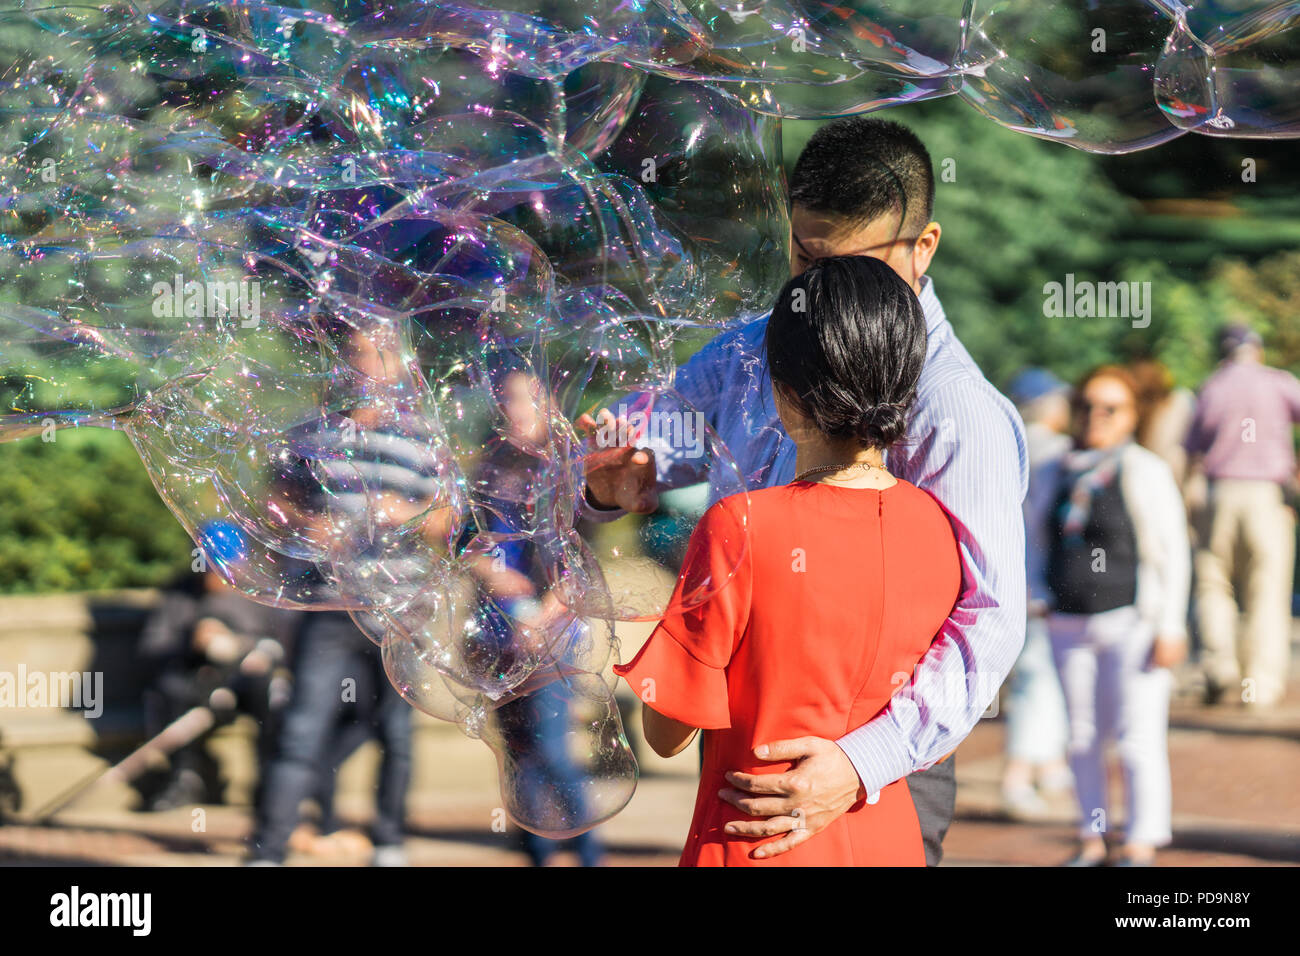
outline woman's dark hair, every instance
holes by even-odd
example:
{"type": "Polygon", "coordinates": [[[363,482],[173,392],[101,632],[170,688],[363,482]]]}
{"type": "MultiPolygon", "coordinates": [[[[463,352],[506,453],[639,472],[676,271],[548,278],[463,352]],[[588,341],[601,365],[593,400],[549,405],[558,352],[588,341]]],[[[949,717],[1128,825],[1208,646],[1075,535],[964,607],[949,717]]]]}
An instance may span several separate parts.
{"type": "Polygon", "coordinates": [[[907,411],[913,400],[926,353],[926,329],[922,307],[910,287],[885,263],[869,256],[844,256],[818,260],[783,288],[766,326],[765,351],[771,380],[828,438],[855,439],[865,447],[887,448],[905,435],[907,411]]]}

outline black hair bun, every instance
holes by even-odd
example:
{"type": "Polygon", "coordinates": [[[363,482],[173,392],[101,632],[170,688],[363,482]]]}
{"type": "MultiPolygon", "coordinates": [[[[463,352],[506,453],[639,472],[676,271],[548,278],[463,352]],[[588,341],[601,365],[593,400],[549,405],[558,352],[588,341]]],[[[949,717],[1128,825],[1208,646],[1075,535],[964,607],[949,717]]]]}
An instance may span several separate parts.
{"type": "Polygon", "coordinates": [[[785,286],[768,320],[764,346],[771,381],[797,402],[798,410],[828,437],[839,440],[855,439],[865,447],[887,448],[905,436],[907,407],[913,402],[926,354],[925,314],[914,292],[890,266],[866,255],[818,259],[785,286]]]}
{"type": "Polygon", "coordinates": [[[906,405],[899,403],[881,403],[866,409],[859,420],[855,432],[858,439],[865,445],[871,447],[886,448],[900,440],[905,434],[907,421],[906,412],[906,405]]]}

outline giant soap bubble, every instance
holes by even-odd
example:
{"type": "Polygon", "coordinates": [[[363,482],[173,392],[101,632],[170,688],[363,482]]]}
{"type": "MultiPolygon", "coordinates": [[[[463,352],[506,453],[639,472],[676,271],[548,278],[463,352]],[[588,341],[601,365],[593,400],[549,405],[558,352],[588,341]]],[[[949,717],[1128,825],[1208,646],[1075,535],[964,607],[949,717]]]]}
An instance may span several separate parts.
{"type": "MultiPolygon", "coordinates": [[[[164,501],[230,584],[268,606],[347,611],[379,649],[390,681],[410,704],[483,740],[497,755],[505,808],[522,827],[553,836],[573,835],[615,814],[629,800],[637,773],[612,694],[616,620],[653,620],[667,610],[684,542],[710,498],[747,489],[731,451],[672,386],[677,359],[721,326],[762,316],[788,274],[788,220],[779,152],[781,118],[829,118],[950,94],[1009,129],[1098,153],[1144,149],[1179,135],[1300,136],[1300,3],[1213,0],[555,0],[285,0],[110,0],[97,4],[0,0],[0,441],[85,425],[124,430],[164,501]],[[658,515],[595,523],[582,505],[585,476],[616,443],[630,440],[702,482],[658,515]],[[575,423],[602,407],[621,410],[619,434],[583,435],[575,423]],[[237,529],[247,544],[232,556],[211,541],[208,527],[237,529]]],[[[677,601],[697,606],[728,585],[725,572],[678,590],[677,601]]],[[[727,544],[733,569],[747,548],[742,535],[727,544]]]]}

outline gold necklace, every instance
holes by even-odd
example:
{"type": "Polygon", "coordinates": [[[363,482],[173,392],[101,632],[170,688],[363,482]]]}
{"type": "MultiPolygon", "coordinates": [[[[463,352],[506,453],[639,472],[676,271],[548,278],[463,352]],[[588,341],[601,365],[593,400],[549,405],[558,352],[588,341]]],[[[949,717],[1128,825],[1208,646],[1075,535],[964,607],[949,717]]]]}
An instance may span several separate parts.
{"type": "Polygon", "coordinates": [[[866,471],[876,469],[887,471],[884,465],[866,461],[854,461],[848,463],[820,466],[808,469],[794,477],[791,481],[795,482],[805,480],[808,476],[824,472],[831,472],[854,468],[859,468],[866,471]]]}

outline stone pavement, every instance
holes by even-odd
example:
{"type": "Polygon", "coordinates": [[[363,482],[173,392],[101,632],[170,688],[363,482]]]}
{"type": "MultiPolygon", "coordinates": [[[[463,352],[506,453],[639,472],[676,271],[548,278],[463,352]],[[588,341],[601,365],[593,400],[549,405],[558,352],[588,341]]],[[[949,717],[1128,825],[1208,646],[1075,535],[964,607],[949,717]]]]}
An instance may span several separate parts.
{"type": "MultiPolygon", "coordinates": [[[[1300,865],[1300,689],[1295,681],[1284,707],[1267,716],[1254,716],[1232,707],[1207,709],[1186,701],[1172,709],[1169,743],[1173,783],[1174,844],[1158,853],[1159,866],[1300,865]]],[[[1049,799],[1046,812],[1031,820],[1013,820],[1004,812],[1000,794],[1004,724],[999,721],[982,721],[958,751],[958,816],[945,842],[946,865],[1054,865],[1073,855],[1075,808],[1072,798],[1049,799]]],[[[1124,807],[1117,766],[1112,764],[1112,808],[1124,807]]]]}
{"type": "MultiPolygon", "coordinates": [[[[1207,710],[1187,701],[1174,705],[1169,747],[1174,777],[1175,844],[1159,854],[1161,865],[1300,865],[1300,681],[1293,681],[1287,703],[1272,714],[1257,716],[1229,706],[1207,710]]],[[[0,825],[0,865],[80,864],[153,865],[232,865],[239,862],[249,826],[248,808],[217,806],[152,815],[107,809],[71,810],[60,816],[58,826],[0,825]]],[[[412,865],[526,866],[513,834],[493,831],[499,803],[495,760],[485,746],[450,730],[425,741],[439,786],[422,788],[412,796],[408,848],[412,865]]],[[[1002,721],[983,720],[958,752],[958,815],[947,839],[945,865],[1053,865],[1071,855],[1073,807],[1068,797],[1051,802],[1041,818],[1017,821],[1005,816],[1000,801],[1002,721]]],[[[647,759],[636,795],[623,812],[600,829],[611,865],[673,865],[688,824],[694,795],[697,759],[693,750],[672,760],[647,759]]],[[[295,853],[290,864],[364,865],[364,852],[326,857],[295,853]]],[[[362,823],[369,812],[363,797],[339,797],[343,817],[362,823]]],[[[558,862],[573,863],[567,853],[558,862]]]]}

